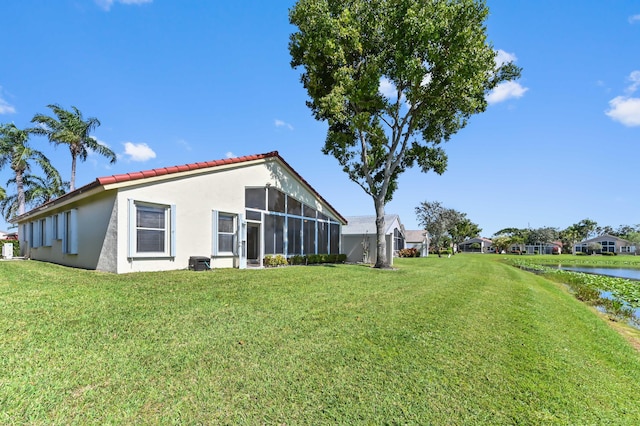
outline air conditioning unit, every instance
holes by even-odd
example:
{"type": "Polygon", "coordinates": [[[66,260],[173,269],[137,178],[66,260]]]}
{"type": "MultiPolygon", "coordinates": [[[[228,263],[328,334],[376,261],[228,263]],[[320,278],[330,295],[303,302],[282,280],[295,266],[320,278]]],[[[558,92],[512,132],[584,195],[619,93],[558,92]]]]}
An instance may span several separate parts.
{"type": "Polygon", "coordinates": [[[211,269],[210,266],[210,258],[201,256],[193,256],[189,258],[189,270],[198,271],[203,271],[211,269]]]}

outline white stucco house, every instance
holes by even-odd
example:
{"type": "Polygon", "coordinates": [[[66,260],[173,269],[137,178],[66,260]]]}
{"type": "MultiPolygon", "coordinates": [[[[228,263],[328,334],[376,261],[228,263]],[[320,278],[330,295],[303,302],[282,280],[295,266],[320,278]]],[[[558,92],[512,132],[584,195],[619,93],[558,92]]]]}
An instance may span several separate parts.
{"type": "Polygon", "coordinates": [[[458,245],[458,251],[463,252],[493,253],[494,251],[491,239],[480,237],[474,237],[466,240],[458,245]]]}
{"type": "Polygon", "coordinates": [[[119,273],[186,269],[193,258],[205,259],[211,268],[261,266],[265,255],[271,254],[294,255],[340,253],[340,231],[347,221],[289,165],[275,151],[269,153],[162,168],[98,178],[93,182],[15,218],[11,221],[18,225],[22,254],[33,259],[82,268],[119,273]]]}
{"type": "MultiPolygon", "coordinates": [[[[342,252],[347,255],[347,261],[361,263],[375,263],[377,254],[375,216],[350,216],[346,218],[348,224],[342,228],[342,252]]],[[[385,215],[385,236],[387,260],[389,265],[393,265],[393,257],[397,255],[397,252],[405,247],[405,240],[404,229],[397,214],[385,215]]]]}
{"type": "Polygon", "coordinates": [[[429,238],[427,230],[405,230],[405,248],[415,248],[419,252],[421,257],[426,257],[429,253],[429,238]]]}
{"type": "Polygon", "coordinates": [[[573,255],[579,252],[591,254],[593,253],[598,254],[605,252],[623,254],[636,254],[636,248],[634,244],[625,239],[608,234],[604,234],[599,236],[576,243],[573,247],[573,255]]]}

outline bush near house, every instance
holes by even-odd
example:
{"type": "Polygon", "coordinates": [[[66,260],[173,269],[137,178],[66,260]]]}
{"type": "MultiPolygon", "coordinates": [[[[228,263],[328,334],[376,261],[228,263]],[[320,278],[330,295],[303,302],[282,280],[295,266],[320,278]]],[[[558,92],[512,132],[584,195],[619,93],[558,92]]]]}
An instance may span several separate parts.
{"type": "Polygon", "coordinates": [[[404,249],[400,249],[398,253],[399,257],[419,257],[420,255],[419,251],[415,248],[408,248],[404,249]]]}
{"type": "Polygon", "coordinates": [[[334,263],[344,263],[347,258],[346,254],[311,254],[306,256],[298,255],[293,256],[288,259],[282,255],[266,255],[262,262],[265,267],[274,267],[290,265],[305,265],[334,263]]]}

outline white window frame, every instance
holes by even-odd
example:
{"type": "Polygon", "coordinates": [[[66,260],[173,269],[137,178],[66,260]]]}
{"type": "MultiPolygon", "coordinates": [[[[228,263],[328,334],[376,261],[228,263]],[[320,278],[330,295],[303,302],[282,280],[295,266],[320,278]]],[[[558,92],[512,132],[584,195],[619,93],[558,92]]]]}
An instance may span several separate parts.
{"type": "Polygon", "coordinates": [[[212,256],[236,256],[238,253],[238,243],[237,245],[238,237],[238,214],[213,210],[212,215],[212,256]],[[232,251],[222,251],[219,247],[219,235],[232,235],[232,251]],[[219,220],[221,216],[233,218],[233,228],[231,232],[219,231],[219,220]]]}
{"type": "Polygon", "coordinates": [[[171,258],[176,256],[176,206],[168,204],[148,202],[139,200],[129,199],[128,202],[129,207],[128,211],[129,215],[128,220],[128,258],[171,258]],[[164,251],[160,252],[139,252],[137,246],[137,212],[138,206],[142,208],[161,209],[165,210],[165,220],[164,251]]]}

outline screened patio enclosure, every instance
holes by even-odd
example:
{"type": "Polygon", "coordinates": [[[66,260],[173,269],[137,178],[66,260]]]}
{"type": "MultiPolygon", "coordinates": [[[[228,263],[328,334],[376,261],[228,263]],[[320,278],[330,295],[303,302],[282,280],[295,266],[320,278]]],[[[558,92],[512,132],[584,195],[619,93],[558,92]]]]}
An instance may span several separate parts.
{"type": "Polygon", "coordinates": [[[255,229],[247,234],[247,247],[262,247],[261,253],[256,249],[247,251],[248,262],[255,263],[253,257],[279,254],[288,257],[296,255],[323,254],[340,254],[340,224],[337,219],[318,210],[275,188],[269,186],[257,188],[245,187],[245,216],[249,229],[255,229]],[[256,239],[262,239],[261,244],[256,239]],[[259,227],[262,232],[256,231],[259,227]]]}

